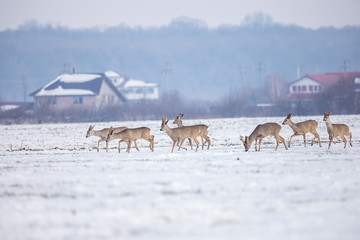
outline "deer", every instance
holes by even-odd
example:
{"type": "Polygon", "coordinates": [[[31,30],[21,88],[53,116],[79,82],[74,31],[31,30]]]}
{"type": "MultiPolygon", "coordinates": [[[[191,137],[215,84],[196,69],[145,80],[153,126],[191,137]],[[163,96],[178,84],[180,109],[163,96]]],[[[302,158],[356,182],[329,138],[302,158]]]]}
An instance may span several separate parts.
{"type": "MultiPolygon", "coordinates": [[[[91,124],[87,132],[86,137],[87,138],[91,136],[95,136],[100,137],[100,141],[99,139],[97,147],[97,152],[99,152],[99,146],[100,142],[106,141],[110,128],[105,128],[101,130],[94,130],[94,126],[96,125],[91,126],[91,124]]],[[[120,132],[126,129],[128,128],[126,127],[120,127],[114,128],[110,127],[116,132],[120,132]]],[[[108,152],[108,142],[106,142],[106,152],[108,152]]],[[[135,140],[135,146],[138,151],[138,148],[135,140]]]]}
{"type": "MultiPolygon", "coordinates": [[[[201,124],[199,124],[197,125],[186,126],[188,127],[197,128],[201,131],[200,132],[199,136],[201,137],[202,145],[202,150],[206,144],[207,141],[208,145],[208,148],[206,149],[209,149],[211,142],[209,137],[208,136],[208,132],[209,128],[207,125],[201,124]],[[206,141],[204,142],[204,137],[206,141]]],[[[183,114],[179,114],[175,119],[173,123],[173,124],[177,124],[178,127],[184,127],[182,123],[182,117],[185,115],[183,114]]],[[[188,138],[189,143],[192,150],[192,147],[191,138],[188,138]]]]}
{"type": "Polygon", "coordinates": [[[115,139],[120,139],[119,143],[118,144],[118,151],[120,154],[120,146],[121,142],[126,142],[128,146],[126,152],[130,153],[131,142],[134,141],[136,149],[139,151],[139,150],[136,145],[136,140],[141,139],[145,140],[149,142],[150,142],[150,148],[153,153],[154,149],[154,135],[150,135],[151,131],[150,128],[144,127],[140,127],[138,128],[128,128],[120,132],[116,132],[114,129],[110,129],[107,136],[106,141],[107,142],[111,141],[115,139]]]}
{"type": "Polygon", "coordinates": [[[199,146],[199,141],[197,140],[197,136],[199,136],[200,132],[199,128],[195,128],[187,127],[187,126],[175,128],[171,128],[167,125],[168,121],[166,116],[162,116],[162,122],[161,126],[160,131],[165,131],[168,136],[173,140],[173,146],[171,152],[172,154],[176,143],[179,148],[178,150],[182,149],[187,150],[184,146],[183,148],[182,145],[185,140],[185,139],[189,138],[193,139],[197,146],[195,150],[195,152],[196,152],[199,146]]]}
{"type": "Polygon", "coordinates": [[[332,113],[333,112],[329,112],[327,115],[324,111],[324,116],[323,121],[325,121],[330,142],[329,141],[328,151],[330,148],[331,144],[333,141],[335,137],[340,137],[344,142],[344,150],[346,147],[347,141],[345,137],[343,136],[350,136],[350,145],[352,148],[352,134],[348,126],[344,124],[332,124],[330,121],[330,116],[332,113]]]}
{"type": "Polygon", "coordinates": [[[249,137],[246,136],[244,141],[243,136],[240,135],[240,139],[243,143],[246,153],[250,148],[251,146],[253,141],[255,140],[255,151],[260,151],[262,140],[267,136],[274,136],[276,140],[277,145],[276,143],[275,151],[277,150],[280,140],[284,145],[286,150],[288,150],[284,138],[282,138],[279,134],[281,127],[278,123],[271,123],[260,124],[256,127],[249,137]],[[259,139],[259,149],[257,149],[257,142],[259,139]]]}
{"type": "Polygon", "coordinates": [[[312,147],[316,138],[318,139],[319,145],[321,148],[321,142],[320,137],[316,130],[318,127],[318,122],[314,120],[309,120],[297,123],[292,122],[291,118],[293,114],[288,114],[288,115],[283,122],[282,125],[289,125],[292,129],[294,133],[290,138],[288,145],[288,147],[290,147],[292,138],[295,136],[303,135],[304,143],[304,147],[306,147],[306,133],[310,133],[314,135],[314,139],[313,137],[311,144],[312,147]]]}

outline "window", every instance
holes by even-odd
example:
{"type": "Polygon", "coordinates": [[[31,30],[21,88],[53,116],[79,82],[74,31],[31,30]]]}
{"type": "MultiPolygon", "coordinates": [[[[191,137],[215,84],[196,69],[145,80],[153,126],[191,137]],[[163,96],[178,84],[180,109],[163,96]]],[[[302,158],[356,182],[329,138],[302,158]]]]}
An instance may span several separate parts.
{"type": "Polygon", "coordinates": [[[312,92],[313,92],[313,86],[309,86],[309,91],[312,92]]]}
{"type": "Polygon", "coordinates": [[[296,86],[292,86],[292,91],[295,92],[297,91],[297,87],[296,86]]]}
{"type": "Polygon", "coordinates": [[[314,92],[317,92],[318,91],[318,87],[316,86],[314,86],[314,92]]]}
{"type": "Polygon", "coordinates": [[[301,86],[298,86],[298,92],[301,92],[301,86]]]}
{"type": "Polygon", "coordinates": [[[75,96],[73,99],[73,103],[76,104],[82,104],[83,103],[83,99],[82,96],[75,96]]]}
{"type": "Polygon", "coordinates": [[[302,86],[302,91],[305,92],[307,91],[307,86],[302,86]]]}
{"type": "Polygon", "coordinates": [[[48,101],[49,103],[49,104],[53,105],[57,104],[57,98],[55,97],[49,97],[48,101]]]}

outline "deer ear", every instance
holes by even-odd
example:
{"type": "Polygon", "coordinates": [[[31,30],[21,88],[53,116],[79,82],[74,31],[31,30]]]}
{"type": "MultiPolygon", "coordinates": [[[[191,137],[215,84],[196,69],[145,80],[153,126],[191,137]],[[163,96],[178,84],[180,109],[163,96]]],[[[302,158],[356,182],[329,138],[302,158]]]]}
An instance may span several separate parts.
{"type": "Polygon", "coordinates": [[[327,115],[324,111],[323,113],[325,117],[327,115]]]}
{"type": "Polygon", "coordinates": [[[329,114],[329,117],[332,113],[333,112],[329,112],[328,116],[329,114]]]}

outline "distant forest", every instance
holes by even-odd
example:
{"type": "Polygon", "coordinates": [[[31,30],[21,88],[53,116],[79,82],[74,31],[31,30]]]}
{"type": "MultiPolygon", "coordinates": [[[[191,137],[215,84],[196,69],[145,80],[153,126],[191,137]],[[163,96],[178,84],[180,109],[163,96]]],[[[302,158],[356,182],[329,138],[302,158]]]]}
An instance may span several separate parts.
{"type": "Polygon", "coordinates": [[[360,71],[360,26],[355,26],[338,29],[332,28],[308,29],[296,26],[286,26],[272,23],[263,18],[251,19],[238,26],[226,25],[215,28],[209,28],[201,21],[182,17],[174,20],[167,26],[148,28],[131,28],[124,25],[103,29],[98,28],[75,30],[60,26],[56,27],[41,25],[35,22],[29,22],[14,30],[0,31],[0,101],[33,101],[28,95],[64,72],[72,72],[75,67],[77,73],[102,72],[113,70],[122,73],[131,78],[158,83],[162,92],[164,91],[164,72],[168,73],[170,91],[178,92],[191,100],[217,100],[235,91],[246,91],[263,86],[269,76],[279,78],[285,82],[296,81],[298,65],[300,70],[300,75],[330,72],[349,71],[360,71]]]}

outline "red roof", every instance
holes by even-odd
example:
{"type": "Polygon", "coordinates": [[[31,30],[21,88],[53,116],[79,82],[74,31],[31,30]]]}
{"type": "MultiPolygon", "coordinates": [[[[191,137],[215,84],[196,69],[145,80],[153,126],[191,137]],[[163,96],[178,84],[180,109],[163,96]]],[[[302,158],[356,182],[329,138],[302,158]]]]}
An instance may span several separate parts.
{"type": "Polygon", "coordinates": [[[306,75],[306,77],[308,77],[312,79],[325,85],[333,85],[338,84],[342,81],[344,81],[344,83],[353,83],[355,77],[360,77],[360,72],[342,72],[340,73],[330,73],[320,74],[306,75]]]}

